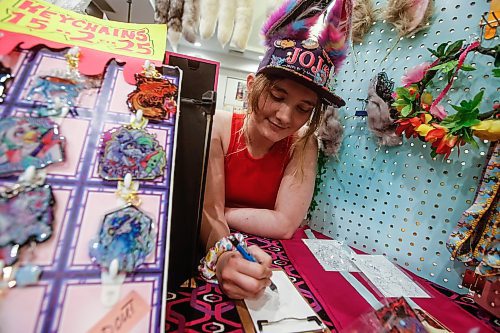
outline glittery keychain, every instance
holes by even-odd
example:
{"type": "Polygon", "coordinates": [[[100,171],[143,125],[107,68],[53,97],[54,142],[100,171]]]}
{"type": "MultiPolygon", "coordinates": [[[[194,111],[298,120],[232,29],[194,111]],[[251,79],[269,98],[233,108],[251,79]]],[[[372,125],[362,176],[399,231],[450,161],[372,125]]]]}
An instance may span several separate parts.
{"type": "Polygon", "coordinates": [[[151,180],[163,175],[166,162],[166,153],[154,136],[146,131],[145,127],[147,123],[147,119],[141,118],[140,121],[133,120],[129,125],[118,127],[104,133],[101,142],[101,147],[99,155],[99,172],[100,176],[107,180],[119,180],[124,178],[127,173],[130,173],[134,179],[147,180],[151,180]]]}
{"type": "Polygon", "coordinates": [[[128,95],[127,102],[130,110],[135,113],[139,110],[143,111],[144,116],[152,120],[160,121],[164,119],[169,119],[177,110],[176,98],[178,91],[178,87],[156,70],[154,65],[147,60],[143,67],[142,73],[135,74],[135,78],[137,82],[136,89],[128,95]]]}
{"type": "Polygon", "coordinates": [[[28,259],[34,256],[34,248],[37,243],[45,242],[52,236],[54,215],[53,208],[55,201],[50,185],[45,184],[45,174],[37,171],[31,166],[27,171],[20,176],[18,182],[12,186],[0,189],[0,248],[2,254],[0,275],[9,288],[16,286],[23,286],[36,283],[41,273],[41,268],[30,263],[28,259]],[[25,262],[20,265],[13,266],[19,259],[21,251],[28,246],[28,254],[24,256],[25,262]]]}
{"type": "Polygon", "coordinates": [[[75,105],[79,95],[84,87],[84,80],[79,71],[78,67],[80,52],[78,47],[73,47],[67,51],[65,56],[67,63],[67,67],[65,71],[58,70],[49,75],[41,75],[36,78],[34,84],[27,93],[27,100],[31,100],[37,96],[42,99],[38,103],[36,100],[31,115],[41,117],[52,117],[54,116],[65,117],[71,110],[72,114],[76,114],[75,105]]]}
{"type": "Polygon", "coordinates": [[[27,169],[31,165],[38,169],[54,163],[64,161],[64,148],[65,138],[59,135],[59,127],[49,119],[45,118],[27,118],[8,117],[0,120],[0,176],[27,169]]]}
{"type": "Polygon", "coordinates": [[[122,201],[126,203],[124,207],[105,215],[98,234],[90,243],[89,252],[92,261],[96,263],[100,266],[109,270],[113,261],[117,261],[117,266],[118,272],[133,272],[145,259],[153,251],[155,232],[153,219],[139,209],[138,206],[140,202],[137,195],[137,186],[131,185],[131,178],[129,175],[123,184],[118,186],[117,194],[122,201]]]}

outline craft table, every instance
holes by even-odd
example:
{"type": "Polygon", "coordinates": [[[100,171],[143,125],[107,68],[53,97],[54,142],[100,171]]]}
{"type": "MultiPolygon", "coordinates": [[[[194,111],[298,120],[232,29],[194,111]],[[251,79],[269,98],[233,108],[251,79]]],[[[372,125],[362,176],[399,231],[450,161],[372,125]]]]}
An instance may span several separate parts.
{"type": "MultiPolygon", "coordinates": [[[[197,278],[197,288],[182,287],[168,292],[166,322],[166,332],[244,332],[234,302],[223,294],[217,285],[207,283],[197,278]]],[[[257,245],[269,254],[272,258],[274,266],[283,269],[319,316],[334,333],[345,327],[345,323],[337,316],[331,319],[325,308],[331,309],[346,301],[345,298],[322,305],[326,298],[320,301],[313,291],[321,288],[311,275],[306,273],[302,277],[299,273],[304,267],[303,263],[297,265],[295,252],[300,249],[301,255],[312,256],[305,259],[307,265],[319,264],[305,246],[303,250],[297,247],[303,241],[299,239],[307,237],[300,228],[291,240],[283,241],[248,235],[247,242],[251,245],[257,245]],[[286,249],[290,249],[290,257],[286,249]]],[[[433,283],[418,281],[425,284],[425,288],[435,296],[439,298],[440,303],[445,302],[447,307],[454,309],[453,317],[459,318],[479,328],[478,332],[494,332],[499,329],[498,322],[470,301],[468,297],[457,294],[433,283]]],[[[369,304],[359,304],[360,314],[369,309],[369,304]]],[[[341,275],[336,272],[324,272],[328,274],[341,275]]],[[[332,285],[331,288],[340,288],[341,286],[332,285]]],[[[351,286],[351,293],[357,293],[351,286]]],[[[462,326],[463,332],[468,332],[466,328],[462,326]]],[[[437,318],[444,322],[446,318],[437,318]]],[[[318,238],[323,236],[317,234],[318,238]]]]}

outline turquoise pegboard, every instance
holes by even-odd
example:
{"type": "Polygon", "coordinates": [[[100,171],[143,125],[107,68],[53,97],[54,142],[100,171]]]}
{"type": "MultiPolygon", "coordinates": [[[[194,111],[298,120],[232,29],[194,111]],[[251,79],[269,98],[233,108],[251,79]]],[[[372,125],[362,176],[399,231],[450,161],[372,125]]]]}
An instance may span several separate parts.
{"type": "MultiPolygon", "coordinates": [[[[400,40],[384,61],[385,56],[399,39],[392,26],[380,20],[373,26],[362,44],[354,45],[338,78],[337,93],[346,99],[347,105],[342,110],[345,132],[341,149],[337,157],[329,158],[320,193],[316,198],[318,206],[312,215],[310,226],[316,230],[371,254],[383,254],[400,265],[429,280],[461,293],[466,292],[460,285],[465,267],[463,263],[451,260],[446,244],[449,235],[462,214],[472,203],[488,148],[487,143],[481,143],[479,150],[462,146],[460,156],[454,150],[448,160],[431,159],[429,145],[416,139],[405,140],[402,146],[390,147],[378,146],[377,140],[367,128],[366,118],[352,117],[363,105],[358,99],[366,99],[369,80],[382,70],[399,85],[405,70],[424,61],[433,61],[426,47],[435,48],[441,43],[464,39],[468,41],[482,34],[479,25],[481,15],[488,11],[490,4],[483,1],[454,4],[444,0],[436,0],[435,11],[430,27],[412,37],[400,40]]],[[[498,102],[500,78],[492,78],[493,58],[477,54],[469,54],[466,61],[478,67],[477,71],[461,73],[443,104],[449,103],[456,104],[464,98],[471,98],[481,89],[485,90],[485,96],[480,108],[482,112],[491,110],[493,103],[498,102]]],[[[482,41],[483,47],[499,43],[497,36],[491,41],[482,41]]],[[[375,2],[375,7],[383,9],[385,1],[375,2]]],[[[446,106],[448,113],[453,108],[446,106]]],[[[444,87],[444,83],[436,91],[444,87]]]]}

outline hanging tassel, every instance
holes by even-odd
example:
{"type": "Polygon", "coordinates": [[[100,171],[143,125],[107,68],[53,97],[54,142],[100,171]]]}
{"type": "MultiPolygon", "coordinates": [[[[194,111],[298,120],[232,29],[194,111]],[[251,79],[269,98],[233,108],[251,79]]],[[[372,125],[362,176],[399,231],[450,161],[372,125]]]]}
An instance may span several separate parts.
{"type": "Polygon", "coordinates": [[[346,58],[349,44],[348,41],[351,29],[351,21],[353,5],[352,0],[337,0],[329,12],[326,19],[326,26],[320,34],[318,40],[320,44],[329,55],[333,62],[335,67],[335,72],[338,72],[345,58],[346,58]]]}
{"type": "Polygon", "coordinates": [[[326,156],[332,156],[337,155],[341,145],[343,134],[343,129],[342,125],[339,120],[339,116],[338,109],[332,106],[328,106],[324,113],[323,120],[319,126],[317,135],[319,142],[319,146],[320,148],[326,156]]]}
{"type": "Polygon", "coordinates": [[[187,41],[191,43],[195,43],[197,39],[199,23],[199,10],[200,0],[184,0],[184,7],[182,19],[182,35],[187,41]]]}
{"type": "Polygon", "coordinates": [[[353,43],[362,43],[365,36],[373,25],[376,19],[375,20],[376,11],[373,6],[372,0],[357,0],[355,4],[353,9],[352,26],[352,39],[353,43]]]}
{"type": "Polygon", "coordinates": [[[229,41],[233,32],[234,23],[235,19],[237,2],[236,0],[220,0],[220,5],[218,15],[217,38],[223,48],[229,41]]]}
{"type": "Polygon", "coordinates": [[[408,37],[427,27],[433,12],[433,0],[389,0],[386,9],[383,14],[383,18],[394,25],[400,37],[408,37]]]}
{"type": "Polygon", "coordinates": [[[245,50],[247,46],[248,41],[252,27],[253,13],[254,0],[237,0],[237,4],[235,24],[233,35],[231,42],[232,45],[241,50],[245,50]]]}
{"type": "Polygon", "coordinates": [[[170,4],[170,0],[156,0],[155,5],[155,22],[158,23],[162,24],[166,24],[168,20],[168,12],[170,4]]]}
{"type": "Polygon", "coordinates": [[[217,21],[219,5],[219,0],[200,0],[200,35],[202,39],[209,39],[214,35],[217,21]]]}
{"type": "Polygon", "coordinates": [[[181,36],[182,30],[182,21],[184,0],[170,0],[170,5],[168,13],[167,32],[168,40],[169,40],[174,51],[177,51],[177,47],[181,36]]]}

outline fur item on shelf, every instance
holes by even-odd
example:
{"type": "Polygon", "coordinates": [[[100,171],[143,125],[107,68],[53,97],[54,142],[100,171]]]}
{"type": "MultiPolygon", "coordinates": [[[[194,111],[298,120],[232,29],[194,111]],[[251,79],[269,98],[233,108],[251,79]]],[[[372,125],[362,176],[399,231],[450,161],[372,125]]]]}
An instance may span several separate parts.
{"type": "Polygon", "coordinates": [[[350,35],[353,4],[353,0],[337,0],[334,5],[330,10],[326,18],[326,26],[320,34],[318,40],[326,52],[330,55],[335,67],[335,72],[338,72],[345,58],[346,58],[349,44],[348,42],[350,35]]]}
{"type": "Polygon", "coordinates": [[[233,45],[237,48],[241,50],[246,49],[248,41],[252,27],[253,15],[254,0],[237,0],[236,16],[234,29],[233,36],[231,41],[231,45],[233,45]]]}
{"type": "Polygon", "coordinates": [[[195,43],[197,39],[199,23],[199,12],[200,0],[184,0],[184,7],[182,19],[182,35],[187,41],[191,43],[195,43]]]}
{"type": "Polygon", "coordinates": [[[237,0],[219,0],[218,22],[217,29],[217,36],[218,40],[223,48],[229,41],[231,37],[235,23],[236,9],[238,2],[237,0]]]}
{"type": "Polygon", "coordinates": [[[209,39],[214,35],[217,21],[219,5],[219,0],[200,0],[200,35],[202,39],[209,39]]]}
{"type": "Polygon", "coordinates": [[[368,91],[368,103],[366,109],[368,116],[368,126],[372,133],[379,138],[379,144],[386,146],[396,146],[402,144],[402,138],[395,133],[396,125],[391,117],[390,110],[387,102],[378,95],[376,90],[377,80],[376,76],[370,83],[368,91]]]}
{"type": "Polygon", "coordinates": [[[184,0],[170,0],[170,5],[168,13],[167,30],[167,36],[169,40],[174,51],[176,51],[181,36],[182,30],[182,21],[184,0]]]}
{"type": "Polygon", "coordinates": [[[386,8],[383,14],[383,18],[394,25],[400,37],[406,37],[414,34],[427,27],[427,25],[433,13],[433,6],[434,8],[433,0],[389,0],[386,8]]]}
{"type": "Polygon", "coordinates": [[[374,8],[372,0],[356,0],[353,8],[352,29],[352,41],[355,43],[361,43],[368,32],[372,26],[376,19],[376,12],[374,8]]]}
{"type": "Polygon", "coordinates": [[[155,3],[155,22],[161,24],[166,24],[168,20],[168,13],[170,2],[170,0],[156,0],[155,3]]]}
{"type": "Polygon", "coordinates": [[[310,33],[310,29],[317,21],[322,11],[317,9],[316,7],[307,7],[311,1],[302,1],[302,2],[295,0],[285,0],[283,4],[275,11],[269,17],[262,27],[261,32],[265,39],[265,43],[269,48],[273,45],[275,40],[286,38],[304,40],[308,38],[310,33]]]}
{"type": "Polygon", "coordinates": [[[319,142],[319,146],[326,156],[332,156],[337,155],[342,141],[343,133],[343,129],[342,125],[339,120],[339,116],[338,109],[332,106],[328,106],[323,116],[323,120],[318,130],[317,135],[319,142]]]}

